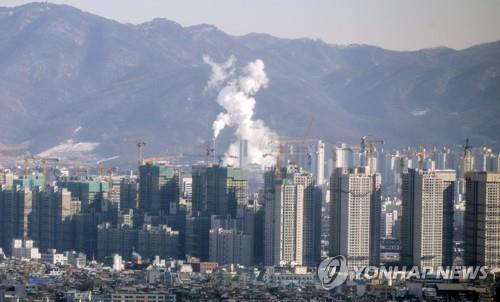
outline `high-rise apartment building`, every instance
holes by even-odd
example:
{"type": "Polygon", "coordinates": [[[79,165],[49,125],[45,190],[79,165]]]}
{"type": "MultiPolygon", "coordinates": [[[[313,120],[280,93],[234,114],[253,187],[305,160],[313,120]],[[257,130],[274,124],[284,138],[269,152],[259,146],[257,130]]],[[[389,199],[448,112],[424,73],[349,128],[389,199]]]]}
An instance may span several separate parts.
{"type": "Polygon", "coordinates": [[[253,254],[253,260],[254,264],[261,265],[264,263],[265,238],[265,207],[261,203],[253,202],[257,203],[254,206],[255,211],[254,212],[254,233],[253,231],[254,236],[253,240],[254,244],[253,249],[254,249],[253,254]]]}
{"type": "Polygon", "coordinates": [[[34,174],[30,175],[23,175],[18,177],[13,180],[13,185],[16,186],[20,187],[22,189],[26,188],[31,189],[38,187],[39,187],[42,191],[44,187],[44,176],[39,174],[34,174]]]}
{"type": "Polygon", "coordinates": [[[343,255],[347,258],[347,264],[349,268],[371,265],[378,265],[380,260],[380,227],[381,207],[380,184],[380,175],[375,173],[370,175],[364,168],[337,168],[331,176],[330,185],[330,253],[332,256],[343,255]]]}
{"type": "Polygon", "coordinates": [[[322,185],[325,181],[325,144],[323,141],[319,140],[318,141],[316,145],[315,155],[313,163],[313,171],[309,171],[315,175],[315,183],[319,185],[322,185]]]}
{"type": "Polygon", "coordinates": [[[138,230],[126,225],[122,225],[114,228],[111,223],[108,222],[97,225],[97,237],[96,260],[102,261],[107,257],[109,257],[113,254],[119,254],[125,259],[129,260],[132,259],[132,253],[137,247],[137,238],[138,230]]]}
{"type": "Polygon", "coordinates": [[[108,199],[109,183],[98,179],[89,178],[73,177],[67,177],[59,180],[59,186],[66,188],[71,192],[71,195],[81,201],[81,208],[83,212],[88,212],[91,208],[97,211],[101,211],[106,199],[108,199]]]}
{"type": "Polygon", "coordinates": [[[203,261],[209,261],[209,233],[211,226],[211,218],[207,216],[203,216],[198,213],[186,218],[185,229],[185,251],[186,255],[188,255],[199,258],[203,261]]]}
{"type": "Polygon", "coordinates": [[[275,167],[267,169],[264,173],[264,186],[262,194],[263,200],[263,214],[264,228],[263,245],[262,260],[265,265],[272,265],[277,262],[274,258],[275,253],[274,252],[275,242],[279,239],[275,237],[276,233],[272,225],[276,216],[275,211],[275,199],[277,182],[282,178],[286,178],[286,168],[281,168],[279,173],[275,167]]]}
{"type": "Polygon", "coordinates": [[[189,201],[192,201],[192,178],[190,177],[183,177],[182,180],[181,185],[182,183],[182,197],[189,201]]]}
{"type": "Polygon", "coordinates": [[[14,188],[0,191],[0,245],[7,249],[9,246],[8,242],[15,238],[28,238],[37,243],[41,250],[45,250],[51,248],[62,250],[68,250],[73,248],[73,232],[72,218],[74,213],[73,202],[70,192],[66,189],[48,186],[41,192],[37,186],[33,189],[25,188],[21,188],[19,185],[14,188]]]}
{"type": "Polygon", "coordinates": [[[179,232],[166,225],[153,226],[146,223],[138,232],[137,251],[144,259],[151,259],[157,256],[164,259],[179,259],[179,232]]]}
{"type": "Polygon", "coordinates": [[[121,185],[122,177],[118,175],[113,175],[108,178],[109,188],[108,197],[112,204],[120,204],[121,185]]]}
{"type": "Polygon", "coordinates": [[[454,193],[456,170],[427,170],[409,169],[403,176],[402,201],[401,242],[402,242],[401,261],[402,265],[415,265],[423,267],[434,267],[452,265],[453,261],[453,227],[454,193]]]}
{"type": "Polygon", "coordinates": [[[215,165],[213,166],[193,166],[192,175],[192,209],[193,213],[199,213],[204,216],[219,215],[229,215],[235,217],[238,204],[246,204],[248,200],[248,178],[246,172],[240,168],[226,167],[215,165]]]}
{"type": "Polygon", "coordinates": [[[209,259],[211,219],[213,215],[229,216],[232,218],[236,218],[238,214],[238,207],[248,204],[248,178],[246,172],[240,168],[226,167],[215,165],[209,166],[193,166],[192,171],[192,211],[193,215],[186,220],[186,253],[192,256],[198,257],[205,261],[209,259]]]}
{"type": "Polygon", "coordinates": [[[334,154],[333,152],[334,160],[334,169],[337,168],[349,168],[353,167],[354,161],[354,154],[352,148],[350,147],[346,144],[341,144],[341,146],[335,147],[334,148],[334,154]]]}
{"type": "Polygon", "coordinates": [[[466,181],[465,213],[464,216],[465,250],[464,261],[466,265],[484,265],[490,268],[500,268],[500,173],[496,172],[470,172],[465,175],[466,181]]]}
{"type": "Polygon", "coordinates": [[[71,250],[73,246],[72,219],[73,214],[71,193],[67,189],[54,187],[48,187],[37,195],[36,210],[38,217],[38,233],[35,240],[38,241],[39,248],[43,251],[53,248],[62,251],[71,250]]]}
{"type": "Polygon", "coordinates": [[[139,185],[136,178],[129,177],[125,177],[121,179],[120,188],[120,210],[137,209],[138,207],[138,195],[139,185]]]}
{"type": "Polygon", "coordinates": [[[320,188],[316,186],[313,178],[311,174],[302,172],[293,174],[293,180],[294,184],[303,186],[303,228],[303,250],[302,255],[303,259],[302,264],[306,266],[313,267],[317,266],[321,257],[321,216],[322,196],[322,192],[320,188]]]}
{"type": "Polygon", "coordinates": [[[33,195],[33,191],[27,188],[20,188],[20,185],[12,188],[0,190],[0,245],[8,254],[11,240],[17,238],[33,238],[33,234],[36,230],[34,223],[33,202],[33,198],[36,198],[36,193],[33,195]]]}
{"type": "Polygon", "coordinates": [[[397,217],[397,213],[398,212],[395,211],[391,212],[387,212],[382,214],[381,221],[381,236],[384,238],[393,238],[393,229],[394,223],[397,217]]]}
{"type": "Polygon", "coordinates": [[[149,224],[145,224],[140,228],[135,229],[125,226],[114,227],[109,223],[103,223],[98,225],[97,230],[97,251],[96,255],[98,260],[103,260],[110,257],[114,254],[120,254],[124,259],[131,260],[133,256],[133,252],[140,254],[142,258],[151,259],[156,256],[167,259],[171,258],[174,259],[179,259],[179,232],[172,229],[166,225],[153,226],[149,224]]]}
{"type": "Polygon", "coordinates": [[[292,179],[277,179],[275,185],[274,201],[266,206],[266,229],[266,248],[265,263],[268,265],[278,265],[291,264],[302,265],[303,245],[303,228],[304,216],[303,212],[304,200],[304,187],[293,183],[292,179]]]}
{"type": "Polygon", "coordinates": [[[316,266],[320,258],[321,216],[321,190],[314,185],[313,176],[300,170],[297,166],[291,165],[281,171],[281,175],[276,175],[275,171],[271,170],[265,173],[265,222],[264,239],[265,243],[264,260],[265,265],[275,265],[292,264],[312,266],[316,266]]]}
{"type": "Polygon", "coordinates": [[[102,213],[96,212],[90,211],[92,212],[81,212],[73,216],[73,220],[74,250],[85,253],[87,255],[92,258],[96,255],[97,249],[97,226],[102,223],[107,221],[106,217],[106,213],[102,213]]]}
{"type": "Polygon", "coordinates": [[[139,167],[139,208],[150,213],[157,213],[161,212],[169,214],[170,204],[179,202],[180,193],[179,172],[174,168],[164,165],[148,163],[139,167]]]}
{"type": "Polygon", "coordinates": [[[224,217],[217,215],[213,215],[211,219],[211,227],[209,235],[209,261],[221,264],[239,264],[249,266],[253,264],[253,233],[249,232],[251,230],[244,230],[248,219],[253,222],[253,217],[248,216],[234,219],[229,216],[224,217]]]}

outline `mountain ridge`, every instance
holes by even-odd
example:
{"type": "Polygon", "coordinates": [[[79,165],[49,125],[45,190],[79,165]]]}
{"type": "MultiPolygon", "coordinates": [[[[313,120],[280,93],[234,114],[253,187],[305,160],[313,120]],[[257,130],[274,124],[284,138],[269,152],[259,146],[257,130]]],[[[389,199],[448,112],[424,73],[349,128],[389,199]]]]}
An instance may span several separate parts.
{"type": "MultiPolygon", "coordinates": [[[[396,51],[368,45],[340,46],[313,39],[282,39],[266,34],[230,35],[211,25],[203,24],[184,27],[176,22],[161,18],[139,24],[122,23],[94,15],[66,5],[33,3],[11,8],[0,8],[0,107],[0,144],[16,144],[26,142],[33,153],[41,152],[69,139],[87,142],[100,142],[97,153],[102,156],[120,155],[129,160],[133,158],[133,147],[124,145],[126,138],[141,138],[148,142],[148,154],[160,154],[192,149],[192,144],[211,138],[211,123],[222,109],[215,102],[217,91],[204,92],[211,70],[202,60],[204,54],[221,63],[233,54],[239,67],[258,58],[265,62],[270,85],[257,94],[256,116],[281,135],[296,137],[308,136],[322,138],[329,142],[344,141],[356,143],[362,135],[373,134],[385,138],[392,146],[421,145],[451,145],[460,143],[469,136],[476,145],[487,144],[500,149],[500,41],[477,45],[461,50],[440,47],[413,51],[396,51]],[[310,120],[310,133],[305,133],[310,120]]],[[[219,143],[222,150],[232,138],[231,131],[224,131],[219,143]]]]}

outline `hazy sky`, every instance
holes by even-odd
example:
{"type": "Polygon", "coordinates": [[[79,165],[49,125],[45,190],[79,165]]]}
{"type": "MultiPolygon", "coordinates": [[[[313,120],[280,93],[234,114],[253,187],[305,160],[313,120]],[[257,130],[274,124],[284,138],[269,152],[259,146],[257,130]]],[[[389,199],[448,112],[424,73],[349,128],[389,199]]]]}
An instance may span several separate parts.
{"type": "MultiPolygon", "coordinates": [[[[68,4],[92,13],[123,22],[140,23],[159,17],[167,18],[185,26],[203,23],[212,24],[231,34],[240,35],[252,32],[267,33],[281,37],[297,38],[302,37],[319,38],[329,43],[340,44],[361,43],[375,45],[390,49],[409,50],[439,46],[446,46],[459,49],[480,43],[500,40],[500,0],[368,0],[362,1],[352,0],[201,0],[55,0],[48,2],[68,4]]],[[[13,6],[30,2],[19,0],[0,0],[0,6],[13,6]]]]}

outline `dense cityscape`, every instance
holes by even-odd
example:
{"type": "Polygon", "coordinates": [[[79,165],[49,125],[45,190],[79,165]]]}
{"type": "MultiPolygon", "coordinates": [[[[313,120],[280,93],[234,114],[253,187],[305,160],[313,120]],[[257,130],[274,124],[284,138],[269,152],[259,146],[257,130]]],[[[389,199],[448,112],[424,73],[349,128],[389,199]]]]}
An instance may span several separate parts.
{"type": "Polygon", "coordinates": [[[38,2],[27,0],[0,0],[0,302],[131,302],[236,301],[397,302],[500,301],[500,6],[500,1],[432,0],[407,1],[283,0],[194,0],[172,1],[144,0],[54,0],[38,2]]]}
{"type": "MultiPolygon", "coordinates": [[[[500,266],[500,221],[500,155],[485,147],[473,148],[467,139],[461,148],[388,149],[383,139],[367,136],[357,145],[339,144],[331,145],[317,139],[281,139],[276,144],[272,166],[264,168],[248,162],[246,141],[240,141],[236,166],[226,165],[223,157],[217,158],[212,144],[206,144],[205,160],[182,164],[179,159],[141,158],[147,142],[136,141],[138,167],[127,172],[101,162],[94,167],[65,165],[56,159],[33,156],[20,157],[18,164],[8,168],[8,157],[0,174],[0,245],[2,249],[0,266],[1,298],[6,301],[28,300],[33,301],[177,301],[234,299],[239,300],[299,300],[338,301],[349,299],[372,301],[420,299],[431,301],[453,299],[489,301],[493,299],[497,287],[495,274],[500,266]],[[330,291],[321,288],[316,272],[321,259],[344,254],[350,271],[358,267],[388,265],[427,267],[452,266],[485,266],[489,276],[481,280],[445,280],[432,273],[423,279],[383,279],[351,280],[330,291]]],[[[3,147],[4,156],[16,153],[16,147],[3,147]]]]}

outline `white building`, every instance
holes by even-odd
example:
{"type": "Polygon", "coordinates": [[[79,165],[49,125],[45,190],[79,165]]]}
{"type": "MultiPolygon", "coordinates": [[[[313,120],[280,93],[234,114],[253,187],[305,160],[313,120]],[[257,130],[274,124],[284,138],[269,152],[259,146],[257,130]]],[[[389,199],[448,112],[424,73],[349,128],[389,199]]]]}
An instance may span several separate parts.
{"type": "Polygon", "coordinates": [[[11,243],[11,249],[12,257],[15,258],[26,260],[34,260],[41,259],[41,255],[39,252],[38,248],[35,248],[32,240],[13,239],[11,243]]]}
{"type": "Polygon", "coordinates": [[[325,182],[325,144],[322,140],[318,140],[315,152],[315,159],[313,165],[313,171],[311,171],[315,176],[316,184],[321,185],[325,182]]]}
{"type": "Polygon", "coordinates": [[[303,211],[304,201],[304,186],[294,184],[292,179],[277,179],[275,184],[274,199],[270,202],[266,202],[265,247],[265,261],[266,265],[277,265],[292,264],[301,265],[303,258],[303,229],[304,215],[303,211]]]}
{"type": "Polygon", "coordinates": [[[383,201],[382,205],[381,228],[381,236],[384,238],[397,238],[399,237],[395,229],[395,225],[399,218],[401,211],[401,204],[400,200],[387,198],[383,201]]]}
{"type": "Polygon", "coordinates": [[[188,200],[191,200],[192,198],[192,178],[190,177],[183,177],[182,180],[182,193],[184,198],[188,200]]]}
{"type": "Polygon", "coordinates": [[[122,257],[118,254],[114,254],[112,255],[113,259],[113,268],[112,266],[113,271],[119,272],[123,270],[125,267],[124,263],[123,262],[122,257]]]}
{"type": "Polygon", "coordinates": [[[346,144],[341,144],[341,146],[339,147],[335,147],[334,150],[334,169],[337,168],[349,168],[353,167],[354,163],[354,154],[352,148],[346,144]]]}

